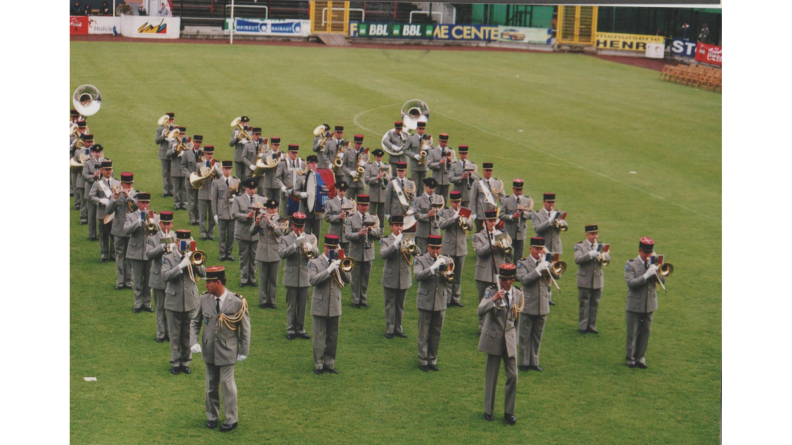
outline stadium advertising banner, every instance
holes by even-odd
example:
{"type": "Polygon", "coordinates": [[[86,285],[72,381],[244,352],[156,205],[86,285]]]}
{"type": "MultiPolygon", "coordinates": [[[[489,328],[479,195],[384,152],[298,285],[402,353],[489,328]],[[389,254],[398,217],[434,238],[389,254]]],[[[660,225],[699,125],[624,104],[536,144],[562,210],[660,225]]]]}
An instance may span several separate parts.
{"type": "Polygon", "coordinates": [[[695,60],[704,63],[715,65],[722,66],[722,47],[699,42],[696,49],[695,60]]]}
{"type": "Polygon", "coordinates": [[[350,37],[367,38],[398,38],[421,39],[428,39],[432,38],[434,28],[433,24],[386,23],[378,23],[358,22],[354,24],[350,23],[349,30],[350,37]]]}
{"type": "MultiPolygon", "coordinates": [[[[304,37],[310,35],[310,20],[268,20],[241,18],[235,18],[234,32],[237,34],[244,34],[274,36],[297,36],[304,37]]],[[[225,33],[229,33],[229,27],[231,20],[227,18],[225,33]]]]}
{"type": "Polygon", "coordinates": [[[120,27],[121,18],[119,17],[90,16],[88,22],[88,34],[114,34],[114,28],[117,34],[120,27]]]}
{"type": "Polygon", "coordinates": [[[492,25],[466,25],[438,24],[434,29],[433,39],[438,40],[457,40],[480,41],[491,41],[498,40],[499,36],[499,27],[492,25]]]}
{"type": "Polygon", "coordinates": [[[88,16],[81,16],[77,17],[73,15],[70,19],[70,34],[89,34],[88,25],[88,16]]]}
{"type": "Polygon", "coordinates": [[[551,44],[551,28],[533,28],[517,27],[499,26],[499,32],[498,41],[509,42],[516,42],[540,44],[551,44]]]}
{"type": "Polygon", "coordinates": [[[660,36],[625,34],[611,33],[596,33],[596,48],[601,49],[627,51],[646,52],[646,43],[656,43],[665,44],[665,37],[660,36]]]}
{"type": "Polygon", "coordinates": [[[126,37],[136,38],[159,39],[178,39],[180,35],[180,17],[158,17],[136,16],[128,16],[126,15],[121,17],[121,34],[126,37]]]}
{"type": "Polygon", "coordinates": [[[692,42],[688,40],[678,39],[673,39],[669,45],[671,54],[677,56],[682,57],[693,58],[695,55],[696,46],[696,42],[692,42]]]}

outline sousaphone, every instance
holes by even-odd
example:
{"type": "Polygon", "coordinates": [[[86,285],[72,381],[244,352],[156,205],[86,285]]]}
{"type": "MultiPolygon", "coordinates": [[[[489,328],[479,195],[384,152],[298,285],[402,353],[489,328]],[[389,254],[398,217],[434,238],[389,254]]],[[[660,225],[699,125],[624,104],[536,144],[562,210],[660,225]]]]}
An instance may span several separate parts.
{"type": "Polygon", "coordinates": [[[96,114],[101,107],[102,101],[102,97],[100,92],[95,86],[88,84],[84,84],[76,89],[73,94],[73,105],[76,111],[83,116],[90,116],[96,114]]]}
{"type": "Polygon", "coordinates": [[[416,130],[418,122],[428,122],[430,115],[430,111],[428,105],[423,101],[417,99],[413,99],[406,102],[401,109],[402,119],[404,126],[411,130],[416,130]]]}

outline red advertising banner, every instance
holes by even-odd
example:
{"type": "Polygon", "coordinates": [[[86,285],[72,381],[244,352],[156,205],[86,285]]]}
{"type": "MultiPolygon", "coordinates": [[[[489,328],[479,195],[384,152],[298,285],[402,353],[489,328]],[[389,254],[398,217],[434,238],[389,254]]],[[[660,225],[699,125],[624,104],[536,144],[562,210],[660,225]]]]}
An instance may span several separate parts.
{"type": "Polygon", "coordinates": [[[715,65],[722,66],[722,47],[699,42],[698,41],[695,54],[695,60],[704,63],[715,65]]]}
{"type": "Polygon", "coordinates": [[[88,26],[89,22],[89,17],[85,16],[70,16],[70,34],[89,34],[88,26]]]}

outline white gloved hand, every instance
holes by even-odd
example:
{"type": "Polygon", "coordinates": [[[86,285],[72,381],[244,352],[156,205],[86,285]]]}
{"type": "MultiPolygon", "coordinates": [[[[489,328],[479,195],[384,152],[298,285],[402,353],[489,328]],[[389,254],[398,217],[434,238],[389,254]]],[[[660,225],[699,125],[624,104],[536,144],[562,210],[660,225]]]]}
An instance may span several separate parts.
{"type": "Polygon", "coordinates": [[[248,356],[238,354],[237,358],[237,362],[241,362],[247,359],[248,356]]]}
{"type": "Polygon", "coordinates": [[[475,221],[477,218],[477,214],[471,214],[470,219],[471,221],[475,221]]]}
{"type": "Polygon", "coordinates": [[[356,170],[355,171],[351,171],[351,173],[350,174],[353,179],[357,177],[358,173],[356,170]]]}
{"type": "Polygon", "coordinates": [[[548,268],[550,264],[549,262],[543,260],[537,265],[536,270],[537,272],[541,272],[548,269],[548,268]]]}
{"type": "Polygon", "coordinates": [[[309,242],[307,243],[305,243],[305,249],[308,250],[312,250],[313,248],[311,243],[309,242]]]}
{"type": "Polygon", "coordinates": [[[654,276],[658,268],[656,265],[650,265],[648,269],[644,274],[644,278],[648,279],[652,276],[654,276]]]}
{"type": "Polygon", "coordinates": [[[588,254],[591,259],[596,258],[599,254],[599,252],[595,250],[591,250],[593,251],[588,252],[588,254]]]}
{"type": "Polygon", "coordinates": [[[436,273],[436,272],[439,267],[440,266],[436,263],[431,266],[430,265],[430,270],[432,273],[436,273]]]}
{"type": "Polygon", "coordinates": [[[105,206],[109,205],[109,199],[107,198],[101,198],[100,201],[101,204],[105,206]]]}
{"type": "Polygon", "coordinates": [[[327,270],[328,270],[329,273],[333,273],[334,272],[338,269],[339,265],[338,260],[333,260],[327,270]]]}
{"type": "Polygon", "coordinates": [[[198,354],[202,353],[200,345],[196,343],[197,344],[192,345],[191,348],[191,352],[198,354]]]}
{"type": "Polygon", "coordinates": [[[300,192],[299,196],[300,196],[301,199],[306,199],[308,196],[307,192],[300,192]]]}
{"type": "Polygon", "coordinates": [[[413,156],[415,160],[416,159],[418,161],[422,160],[421,159],[421,158],[420,154],[417,154],[413,156]]]}
{"type": "Polygon", "coordinates": [[[186,268],[190,263],[190,261],[189,256],[185,256],[181,262],[180,261],[179,268],[182,270],[186,268]]]}
{"type": "Polygon", "coordinates": [[[254,165],[250,165],[249,168],[251,171],[255,171],[256,170],[256,166],[254,165]]]}
{"type": "Polygon", "coordinates": [[[219,219],[218,215],[214,215],[214,220],[216,224],[219,224],[219,219]]]}
{"type": "Polygon", "coordinates": [[[287,192],[287,188],[284,186],[281,187],[281,192],[284,194],[288,193],[287,192]]]}
{"type": "Polygon", "coordinates": [[[558,213],[559,212],[555,211],[556,210],[552,211],[550,215],[550,219],[551,221],[555,220],[556,216],[558,213]]]}
{"type": "Polygon", "coordinates": [[[446,264],[446,260],[445,257],[439,256],[435,261],[433,264],[433,266],[437,266],[438,267],[444,264],[446,264]]]}
{"type": "Polygon", "coordinates": [[[184,152],[185,151],[181,151],[177,156],[180,158],[183,156],[184,152]]]}

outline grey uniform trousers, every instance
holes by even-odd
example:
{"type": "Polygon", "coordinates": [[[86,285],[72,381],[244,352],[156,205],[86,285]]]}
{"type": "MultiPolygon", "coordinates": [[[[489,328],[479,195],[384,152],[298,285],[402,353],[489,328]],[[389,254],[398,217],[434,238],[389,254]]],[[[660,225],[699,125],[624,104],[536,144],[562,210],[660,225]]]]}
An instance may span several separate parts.
{"type": "Polygon", "coordinates": [[[85,203],[85,206],[81,207],[81,221],[83,220],[87,221],[88,225],[88,236],[92,239],[96,239],[97,235],[97,205],[93,202],[92,202],[88,196],[87,190],[83,195],[83,203],[85,203]],[[83,209],[86,212],[83,215],[83,209]]]}
{"type": "Polygon", "coordinates": [[[123,285],[132,287],[132,272],[131,261],[126,258],[126,254],[130,237],[114,236],[116,272],[116,279],[117,285],[123,285]]]}
{"type": "Polygon", "coordinates": [[[404,310],[404,305],[407,289],[394,289],[385,287],[384,289],[386,333],[390,334],[399,333],[403,333],[402,321],[404,310]]]}
{"type": "Polygon", "coordinates": [[[317,241],[321,241],[320,238],[321,231],[322,219],[307,219],[305,223],[305,233],[312,234],[317,237],[317,241]]]}
{"type": "Polygon", "coordinates": [[[478,217],[475,221],[475,229],[476,233],[480,232],[482,229],[484,225],[483,219],[478,219],[478,217]]]}
{"type": "Polygon", "coordinates": [[[147,308],[151,308],[151,289],[149,285],[151,261],[131,259],[126,259],[131,265],[133,281],[134,301],[134,307],[139,308],[143,307],[147,308]]]}
{"type": "Polygon", "coordinates": [[[251,284],[255,283],[255,274],[256,270],[255,263],[255,252],[257,248],[258,241],[253,241],[237,240],[240,258],[239,260],[241,281],[242,284],[251,284]]]}
{"type": "Polygon", "coordinates": [[[463,273],[463,269],[465,260],[465,256],[452,256],[454,263],[454,281],[451,286],[450,292],[448,294],[447,305],[449,305],[453,302],[457,304],[461,302],[461,289],[462,285],[461,282],[463,273]]]}
{"type": "Polygon", "coordinates": [[[181,177],[172,177],[173,197],[174,209],[187,209],[187,191],[186,187],[189,187],[189,178],[181,177]]]}
{"type": "Polygon", "coordinates": [[[414,241],[416,245],[420,250],[421,253],[427,253],[428,238],[414,237],[414,241]]]}
{"type": "Polygon", "coordinates": [[[513,251],[511,257],[511,264],[516,264],[523,256],[524,250],[525,240],[513,240],[512,245],[513,251]]]}
{"type": "Polygon", "coordinates": [[[163,194],[173,194],[173,187],[171,177],[171,161],[168,159],[160,159],[161,165],[163,194]]]}
{"type": "Polygon", "coordinates": [[[225,259],[233,257],[233,252],[235,228],[235,222],[232,220],[227,220],[219,219],[218,239],[219,241],[219,255],[220,259],[225,259]]]}
{"type": "Polygon", "coordinates": [[[191,223],[199,223],[198,198],[198,190],[194,189],[189,183],[189,178],[185,178],[186,189],[188,208],[189,218],[191,223]]]}
{"type": "Polygon", "coordinates": [[[427,176],[428,171],[423,171],[419,172],[411,172],[410,179],[415,182],[416,188],[416,196],[422,196],[424,193],[424,185],[423,181],[427,176]]]}
{"type": "Polygon", "coordinates": [[[579,289],[579,330],[586,330],[589,328],[596,329],[596,320],[598,308],[602,293],[602,289],[577,288],[579,289]]]}
{"type": "Polygon", "coordinates": [[[520,315],[519,326],[519,343],[518,347],[519,363],[520,366],[539,366],[539,355],[542,337],[547,318],[547,315],[530,315],[524,313],[520,315]]]}
{"type": "Polygon", "coordinates": [[[220,402],[219,397],[220,387],[222,387],[223,401],[225,413],[225,419],[224,423],[231,424],[238,422],[237,388],[234,377],[234,365],[217,366],[211,363],[205,363],[206,369],[206,375],[205,379],[206,383],[206,410],[207,420],[212,421],[217,421],[219,417],[220,402]]]}
{"type": "Polygon", "coordinates": [[[214,239],[214,229],[216,225],[214,218],[214,212],[213,212],[210,200],[198,200],[198,218],[201,238],[207,238],[214,239]]]}
{"type": "Polygon", "coordinates": [[[417,344],[418,358],[421,365],[425,365],[436,364],[437,358],[437,353],[444,319],[445,311],[431,311],[418,309],[418,327],[417,344]]]}
{"type": "Polygon", "coordinates": [[[653,312],[645,313],[640,313],[628,311],[626,313],[627,338],[626,347],[626,358],[627,364],[641,363],[645,363],[645,355],[648,344],[653,318],[653,312]]]}
{"type": "Polygon", "coordinates": [[[242,162],[236,162],[235,160],[234,164],[235,170],[235,174],[238,178],[241,182],[242,181],[248,177],[251,173],[248,167],[242,162]]]}
{"type": "Polygon", "coordinates": [[[110,245],[110,234],[109,225],[105,225],[101,220],[94,219],[98,228],[98,237],[100,242],[101,258],[104,259],[108,259],[111,257],[109,243],[110,245]]]}
{"type": "Polygon", "coordinates": [[[163,339],[168,336],[168,327],[166,313],[164,306],[165,294],[165,290],[152,288],[152,292],[156,307],[156,339],[163,339]]]}
{"type": "Polygon", "coordinates": [[[166,310],[167,318],[167,324],[169,331],[171,351],[171,358],[170,363],[171,367],[189,366],[192,359],[192,355],[190,349],[190,322],[200,308],[196,308],[187,312],[166,310]]]}
{"type": "Polygon", "coordinates": [[[256,261],[258,272],[258,296],[259,304],[275,305],[276,303],[277,282],[281,261],[268,262],[256,261]]]}
{"type": "Polygon", "coordinates": [[[516,357],[508,357],[506,346],[503,345],[503,356],[488,354],[485,375],[485,413],[493,415],[498,377],[501,361],[503,361],[506,375],[505,398],[504,413],[514,414],[515,399],[518,379],[516,357]]]}
{"type": "Polygon", "coordinates": [[[291,287],[287,286],[286,300],[287,304],[287,334],[298,334],[305,333],[304,325],[309,289],[309,287],[291,287]]]}
{"type": "Polygon", "coordinates": [[[77,173],[73,171],[71,172],[70,173],[70,196],[74,194],[75,187],[76,185],[77,173]]]}
{"type": "MultiPolygon", "coordinates": [[[[371,202],[370,204],[369,213],[372,215],[376,215],[379,219],[381,227],[386,224],[385,215],[385,207],[384,203],[371,202]]],[[[384,228],[383,230],[383,237],[384,235],[384,228]]]]}
{"type": "Polygon", "coordinates": [[[371,261],[362,261],[356,263],[355,267],[352,271],[351,275],[352,299],[353,304],[358,304],[367,303],[367,290],[369,282],[371,270],[371,261]]]}
{"type": "MultiPolygon", "coordinates": [[[[449,197],[450,185],[446,184],[447,185],[437,185],[435,192],[438,195],[442,196],[445,200],[443,202],[447,203],[449,197]]],[[[421,195],[416,195],[419,196],[421,195]]]]}
{"type": "Polygon", "coordinates": [[[340,316],[330,317],[317,316],[313,315],[313,352],[315,369],[320,369],[324,368],[333,369],[336,355],[339,325],[340,316]]]}

